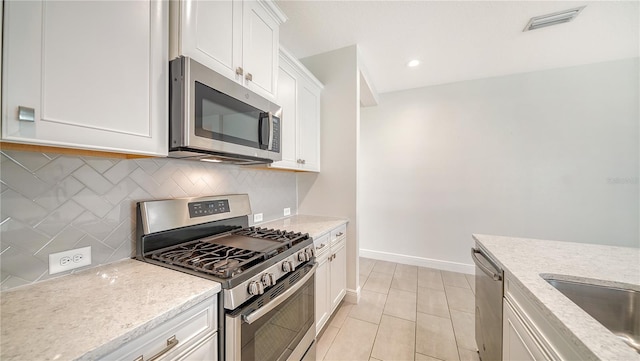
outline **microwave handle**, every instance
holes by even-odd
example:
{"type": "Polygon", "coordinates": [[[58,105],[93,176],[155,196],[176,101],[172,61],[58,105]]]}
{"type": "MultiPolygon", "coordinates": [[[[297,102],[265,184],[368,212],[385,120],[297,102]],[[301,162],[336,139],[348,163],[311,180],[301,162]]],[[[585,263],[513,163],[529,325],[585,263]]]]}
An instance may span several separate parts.
{"type": "Polygon", "coordinates": [[[271,141],[272,133],[272,114],[269,112],[260,113],[258,134],[259,138],[259,148],[264,150],[269,149],[271,141]]]}
{"type": "Polygon", "coordinates": [[[273,112],[268,112],[269,126],[269,133],[268,150],[273,150],[274,130],[273,112]]]}

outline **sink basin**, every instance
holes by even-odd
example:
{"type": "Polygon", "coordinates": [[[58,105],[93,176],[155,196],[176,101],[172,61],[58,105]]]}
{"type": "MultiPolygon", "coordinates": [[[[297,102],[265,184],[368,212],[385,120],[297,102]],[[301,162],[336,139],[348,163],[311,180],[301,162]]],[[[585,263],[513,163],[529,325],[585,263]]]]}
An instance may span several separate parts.
{"type": "Polygon", "coordinates": [[[553,279],[546,279],[546,281],[562,293],[568,298],[635,350],[640,354],[640,292],[632,290],[582,283],[553,279]]]}

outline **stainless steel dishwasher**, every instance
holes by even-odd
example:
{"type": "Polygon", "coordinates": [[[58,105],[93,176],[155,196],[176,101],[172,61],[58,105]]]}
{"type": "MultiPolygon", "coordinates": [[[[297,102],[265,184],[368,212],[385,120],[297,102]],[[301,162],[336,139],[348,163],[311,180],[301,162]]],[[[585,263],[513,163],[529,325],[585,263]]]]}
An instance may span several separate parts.
{"type": "Polygon", "coordinates": [[[502,360],[502,337],[503,285],[504,271],[487,254],[483,249],[476,244],[476,248],[471,249],[472,258],[476,266],[476,273],[475,280],[476,284],[475,305],[475,336],[481,361],[498,361],[502,360]]]}

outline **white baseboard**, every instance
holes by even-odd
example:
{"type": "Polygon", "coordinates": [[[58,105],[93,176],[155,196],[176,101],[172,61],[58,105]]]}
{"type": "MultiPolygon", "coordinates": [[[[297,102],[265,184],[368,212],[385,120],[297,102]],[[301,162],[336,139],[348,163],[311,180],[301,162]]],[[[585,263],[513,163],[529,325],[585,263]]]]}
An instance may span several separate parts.
{"type": "Polygon", "coordinates": [[[360,249],[358,254],[362,257],[392,262],[425,267],[468,274],[475,274],[475,265],[426,258],[379,251],[364,249],[360,249]]]}
{"type": "Polygon", "coordinates": [[[346,290],[346,293],[343,301],[354,304],[358,304],[360,299],[360,292],[361,288],[359,285],[357,290],[349,289],[346,290]]]}

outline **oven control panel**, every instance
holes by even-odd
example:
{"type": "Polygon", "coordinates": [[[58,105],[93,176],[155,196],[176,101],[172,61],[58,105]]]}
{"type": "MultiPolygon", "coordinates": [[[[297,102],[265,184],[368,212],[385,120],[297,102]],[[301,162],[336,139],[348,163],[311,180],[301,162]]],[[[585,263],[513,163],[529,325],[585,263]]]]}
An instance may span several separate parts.
{"type": "Polygon", "coordinates": [[[226,213],[230,212],[229,204],[228,200],[225,199],[223,200],[207,201],[193,202],[188,203],[189,214],[191,218],[206,216],[215,214],[226,213]]]}
{"type": "Polygon", "coordinates": [[[314,248],[312,244],[287,257],[246,281],[239,285],[231,289],[224,289],[224,308],[232,310],[254,296],[264,294],[269,287],[275,286],[281,278],[285,277],[289,273],[295,271],[299,266],[308,262],[315,257],[314,248]]]}

